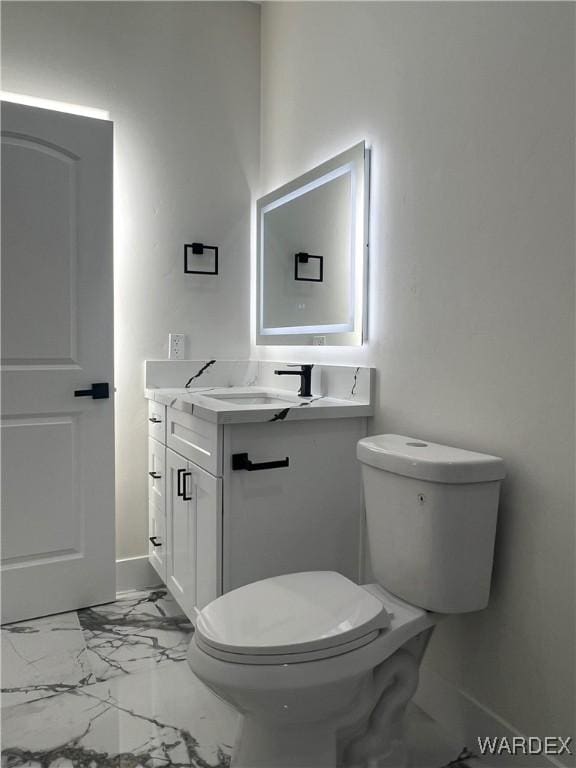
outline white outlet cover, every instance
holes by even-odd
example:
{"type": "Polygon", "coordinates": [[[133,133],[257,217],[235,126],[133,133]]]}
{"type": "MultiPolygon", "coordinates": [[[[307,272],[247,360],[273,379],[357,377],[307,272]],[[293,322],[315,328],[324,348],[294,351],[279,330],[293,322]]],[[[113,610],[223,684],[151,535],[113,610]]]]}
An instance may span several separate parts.
{"type": "Polygon", "coordinates": [[[185,356],[185,334],[177,333],[169,333],[169,359],[174,360],[183,360],[185,356]]]}

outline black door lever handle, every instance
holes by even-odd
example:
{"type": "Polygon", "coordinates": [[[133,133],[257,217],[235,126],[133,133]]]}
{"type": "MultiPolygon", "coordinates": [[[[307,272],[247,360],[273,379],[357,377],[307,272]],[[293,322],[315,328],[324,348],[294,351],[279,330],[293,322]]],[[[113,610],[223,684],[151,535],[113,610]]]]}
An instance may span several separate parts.
{"type": "Polygon", "coordinates": [[[150,537],[149,538],[150,543],[151,542],[154,547],[161,547],[162,545],[161,543],[157,541],[157,537],[156,536],[152,536],[150,537]]]}
{"type": "Polygon", "coordinates": [[[109,398],[109,385],[106,381],[105,383],[94,383],[91,385],[91,389],[81,390],[74,390],[74,397],[92,397],[92,399],[105,399],[109,398]]]}

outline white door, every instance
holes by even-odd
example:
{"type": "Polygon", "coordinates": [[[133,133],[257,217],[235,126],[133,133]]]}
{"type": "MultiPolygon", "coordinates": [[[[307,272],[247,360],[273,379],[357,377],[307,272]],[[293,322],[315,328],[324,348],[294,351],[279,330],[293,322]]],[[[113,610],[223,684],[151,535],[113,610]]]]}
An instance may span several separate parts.
{"type": "Polygon", "coordinates": [[[2,568],[2,617],[5,622],[70,610],[115,599],[114,433],[113,386],[112,123],[9,103],[2,103],[2,568]],[[108,384],[110,398],[75,397],[75,391],[90,390],[93,383],[108,384]]]}

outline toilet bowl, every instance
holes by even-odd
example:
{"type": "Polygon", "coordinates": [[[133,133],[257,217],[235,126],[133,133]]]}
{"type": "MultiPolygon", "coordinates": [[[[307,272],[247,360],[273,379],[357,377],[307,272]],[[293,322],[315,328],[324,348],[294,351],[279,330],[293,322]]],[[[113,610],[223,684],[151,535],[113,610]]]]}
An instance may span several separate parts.
{"type": "Polygon", "coordinates": [[[386,686],[391,705],[370,726],[376,735],[369,752],[377,751],[384,741],[393,743],[389,735],[396,731],[399,738],[402,711],[414,693],[423,644],[435,622],[432,615],[398,599],[376,584],[359,586],[336,572],[304,572],[274,577],[242,587],[217,599],[200,613],[187,657],[192,670],[207,686],[242,713],[241,732],[236,744],[231,765],[240,768],[291,766],[315,768],[340,764],[356,750],[364,763],[369,754],[354,744],[357,734],[363,734],[366,745],[367,720],[386,686]]]}
{"type": "Polygon", "coordinates": [[[487,605],[500,481],[505,475],[500,458],[447,447],[400,435],[383,435],[361,440],[358,445],[366,500],[366,518],[371,567],[378,583],[358,585],[338,573],[324,571],[285,574],[249,584],[221,596],[199,612],[188,654],[190,668],[205,684],[242,714],[232,757],[232,768],[369,768],[402,768],[408,761],[402,738],[402,714],[417,688],[419,664],[439,615],[477,610],[487,605]]]}

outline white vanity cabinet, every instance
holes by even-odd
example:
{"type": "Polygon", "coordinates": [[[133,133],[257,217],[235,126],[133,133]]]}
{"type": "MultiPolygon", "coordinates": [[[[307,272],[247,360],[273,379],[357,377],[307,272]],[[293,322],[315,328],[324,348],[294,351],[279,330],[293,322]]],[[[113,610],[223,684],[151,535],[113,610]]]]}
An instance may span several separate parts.
{"type": "Polygon", "coordinates": [[[365,418],[314,419],[299,421],[217,424],[173,408],[150,403],[149,462],[150,562],[189,618],[220,594],[253,581],[282,573],[310,570],[335,570],[358,581],[361,512],[360,470],[356,458],[356,442],[367,433],[365,418]]]}

